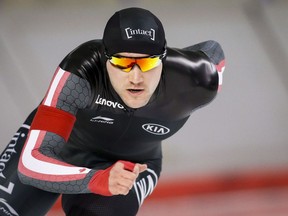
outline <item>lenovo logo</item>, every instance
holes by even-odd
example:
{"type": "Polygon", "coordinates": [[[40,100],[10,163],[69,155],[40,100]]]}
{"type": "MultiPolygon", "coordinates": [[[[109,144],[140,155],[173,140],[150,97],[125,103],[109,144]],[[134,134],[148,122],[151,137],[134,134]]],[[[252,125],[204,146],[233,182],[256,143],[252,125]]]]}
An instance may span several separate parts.
{"type": "Polygon", "coordinates": [[[124,109],[124,106],[117,102],[114,102],[100,97],[100,95],[98,95],[96,100],[95,103],[101,105],[115,108],[124,109]]]}
{"type": "Polygon", "coordinates": [[[146,131],[152,134],[157,135],[164,135],[169,133],[170,131],[170,129],[164,126],[157,124],[152,123],[148,123],[143,125],[142,124],[142,128],[146,131]]]}

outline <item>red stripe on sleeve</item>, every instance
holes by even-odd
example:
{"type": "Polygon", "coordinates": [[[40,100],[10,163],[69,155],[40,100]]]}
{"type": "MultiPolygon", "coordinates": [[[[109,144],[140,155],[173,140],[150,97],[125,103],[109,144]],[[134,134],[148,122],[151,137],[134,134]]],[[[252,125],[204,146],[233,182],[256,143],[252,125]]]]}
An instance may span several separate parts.
{"type": "Polygon", "coordinates": [[[56,108],[43,105],[40,105],[35,116],[31,126],[31,130],[42,130],[52,132],[57,134],[64,138],[66,142],[67,141],[73,128],[76,118],[75,116],[69,113],[56,108]]]}
{"type": "Polygon", "coordinates": [[[222,60],[217,66],[216,64],[216,68],[218,72],[224,72],[222,71],[224,66],[225,66],[225,60],[222,60]]]}
{"type": "Polygon", "coordinates": [[[60,80],[56,89],[54,93],[54,95],[52,99],[51,105],[52,107],[56,107],[59,96],[70,74],[67,72],[66,71],[60,80]]]}

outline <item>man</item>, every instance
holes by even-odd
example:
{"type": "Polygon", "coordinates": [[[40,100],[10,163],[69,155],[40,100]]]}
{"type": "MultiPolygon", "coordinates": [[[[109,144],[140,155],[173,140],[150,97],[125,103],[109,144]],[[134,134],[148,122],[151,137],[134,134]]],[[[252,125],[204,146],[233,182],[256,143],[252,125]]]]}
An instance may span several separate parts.
{"type": "MultiPolygon", "coordinates": [[[[105,216],[122,215],[136,215],[145,198],[151,194],[157,183],[160,175],[162,158],[161,141],[176,133],[184,124],[194,110],[210,102],[216,95],[221,80],[219,76],[224,70],[224,55],[218,42],[208,41],[183,49],[167,48],[164,30],[160,20],[149,11],[138,8],[129,8],[117,12],[110,18],[105,28],[102,40],[92,40],[81,45],[68,54],[60,64],[55,73],[48,90],[42,102],[24,124],[29,130],[28,137],[23,138],[25,142],[18,166],[18,174],[22,183],[13,183],[15,191],[10,191],[13,195],[22,190],[22,194],[37,195],[30,199],[38,203],[33,207],[37,213],[27,213],[26,207],[19,207],[18,201],[11,202],[7,197],[4,202],[19,215],[44,215],[56,198],[61,194],[63,208],[67,216],[82,215],[101,215],[105,216]],[[38,201],[45,196],[46,200],[38,201]]],[[[18,181],[12,172],[11,176],[18,181]]]]}

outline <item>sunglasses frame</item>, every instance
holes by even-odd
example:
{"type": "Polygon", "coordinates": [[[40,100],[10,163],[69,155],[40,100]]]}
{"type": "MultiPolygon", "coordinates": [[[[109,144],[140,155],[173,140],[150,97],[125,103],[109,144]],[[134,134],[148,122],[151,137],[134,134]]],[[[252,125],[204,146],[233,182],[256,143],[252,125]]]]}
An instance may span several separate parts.
{"type": "Polygon", "coordinates": [[[159,58],[159,60],[163,61],[162,60],[167,54],[167,50],[165,49],[163,53],[158,55],[145,56],[141,57],[130,57],[118,55],[110,55],[106,52],[104,52],[105,57],[106,57],[113,66],[118,68],[122,70],[127,73],[131,71],[135,64],[137,65],[143,73],[147,72],[152,69],[154,68],[154,67],[146,71],[142,71],[141,67],[136,63],[137,59],[152,58],[160,57],[159,58]],[[134,62],[133,66],[125,68],[126,67],[121,67],[120,65],[116,65],[111,62],[112,57],[117,58],[123,58],[134,59],[135,61],[135,63],[134,62]],[[131,69],[129,70],[126,69],[131,69]],[[128,71],[125,71],[126,70],[128,71]]]}

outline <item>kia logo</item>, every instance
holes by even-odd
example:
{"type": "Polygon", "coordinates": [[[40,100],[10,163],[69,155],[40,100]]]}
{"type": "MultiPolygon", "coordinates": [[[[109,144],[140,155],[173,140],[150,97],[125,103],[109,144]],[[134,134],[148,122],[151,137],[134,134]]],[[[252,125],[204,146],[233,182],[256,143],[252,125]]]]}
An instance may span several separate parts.
{"type": "Polygon", "coordinates": [[[170,131],[170,129],[164,126],[157,124],[152,123],[148,123],[143,125],[142,124],[142,128],[146,131],[152,134],[157,135],[164,135],[169,133],[170,131]]]}

